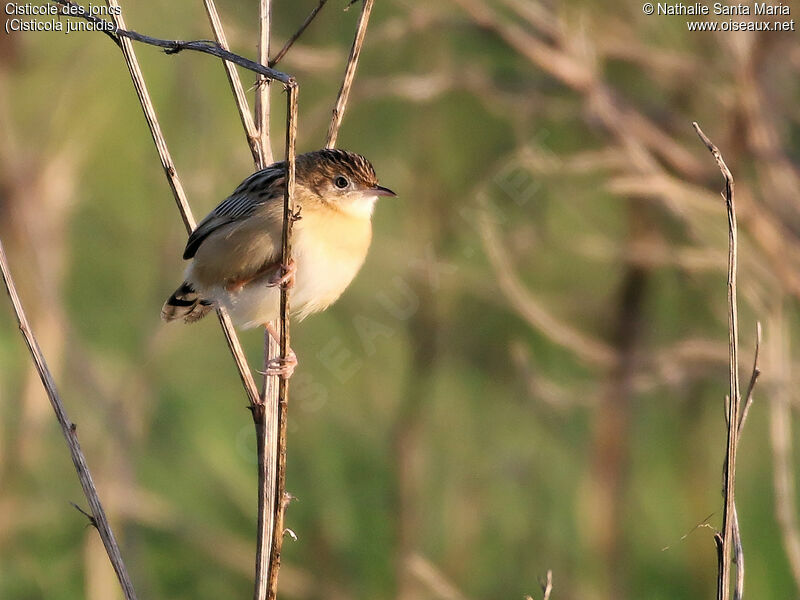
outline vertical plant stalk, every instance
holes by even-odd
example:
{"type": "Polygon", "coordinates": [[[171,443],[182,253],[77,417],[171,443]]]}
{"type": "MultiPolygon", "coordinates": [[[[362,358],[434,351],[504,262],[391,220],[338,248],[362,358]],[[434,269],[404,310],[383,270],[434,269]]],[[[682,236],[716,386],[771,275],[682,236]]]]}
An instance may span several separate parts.
{"type": "MultiPolygon", "coordinates": [[[[752,370],[751,375],[741,408],[737,429],[737,434],[740,440],[743,427],[752,404],[755,385],[761,373],[759,362],[760,350],[762,339],[762,325],[758,321],[756,329],[756,343],[752,370]]],[[[738,515],[734,504],[733,521],[733,531],[734,535],[733,548],[733,562],[736,567],[736,583],[733,594],[734,600],[742,600],[743,596],[745,575],[745,565],[738,515]]]]}
{"type": "Polygon", "coordinates": [[[739,385],[738,358],[737,272],[738,249],[737,244],[737,224],[734,199],[734,182],[733,177],[718,149],[704,133],[696,122],[692,123],[698,135],[714,157],[725,181],[725,189],[724,196],[727,208],[729,245],[728,252],[728,274],[727,279],[728,299],[729,351],[729,374],[730,378],[727,420],[727,444],[723,484],[724,506],[721,542],[718,538],[719,567],[717,591],[717,600],[727,600],[730,596],[730,576],[733,548],[735,541],[735,477],[736,457],[739,433],[741,399],[739,385]]]}
{"type": "MultiPolygon", "coordinates": [[[[264,162],[259,166],[262,168],[274,162],[271,148],[269,127],[270,123],[270,112],[269,79],[260,74],[256,81],[255,106],[255,124],[258,131],[260,147],[264,162]]],[[[269,62],[271,18],[271,0],[259,0],[259,15],[260,33],[258,49],[258,62],[266,66],[269,62]]]]}
{"type": "MultiPolygon", "coordinates": [[[[257,526],[254,583],[254,598],[258,600],[266,598],[272,552],[274,521],[275,492],[278,430],[278,393],[275,378],[265,375],[257,403],[250,403],[256,434],[257,458],[257,526]]],[[[240,78],[233,64],[225,60],[225,68],[256,169],[262,169],[272,162],[269,138],[269,91],[266,78],[259,77],[256,94],[256,122],[251,114],[240,78]]],[[[260,31],[259,58],[263,64],[269,49],[270,7],[269,2],[260,2],[260,31]]],[[[216,41],[224,50],[228,48],[224,30],[213,0],[203,0],[216,41]]],[[[265,370],[271,358],[278,355],[279,348],[266,329],[263,358],[265,370]]]]}
{"type": "MultiPolygon", "coordinates": [[[[135,88],[166,176],[185,226],[189,234],[195,228],[196,223],[165,140],[139,64],[134,51],[132,42],[129,38],[120,37],[119,44],[135,88]]],[[[251,405],[257,404],[259,400],[258,390],[247,363],[246,357],[227,313],[224,309],[218,309],[217,313],[225,337],[251,405]]],[[[112,16],[117,27],[123,29],[127,29],[122,14],[112,16]]],[[[109,7],[118,9],[119,5],[117,0],[106,0],[109,7]]]]}
{"type": "MultiPolygon", "coordinates": [[[[267,600],[274,600],[277,596],[277,586],[284,532],[284,512],[289,499],[285,489],[288,406],[289,394],[289,378],[280,377],[278,384],[277,455],[275,466],[276,478],[273,511],[273,532],[267,600]]],[[[292,255],[291,237],[293,225],[296,218],[294,209],[295,167],[295,149],[297,130],[297,106],[298,86],[288,84],[287,89],[286,181],[284,200],[284,216],[282,236],[282,264],[288,265],[292,255]]],[[[290,349],[289,308],[289,282],[281,285],[280,308],[280,355],[283,360],[287,359],[290,349]]]]}
{"type": "Polygon", "coordinates": [[[47,363],[29,323],[17,291],[3,247],[0,241],[0,269],[19,327],[56,416],[70,451],[71,457],[83,490],[91,511],[91,522],[99,532],[107,554],[116,574],[126,600],[136,600],[136,594],[121,555],[118,545],[99,498],[94,482],[77,438],[76,425],[69,420],[47,363]]]}
{"type": "Polygon", "coordinates": [[[348,100],[365,37],[374,0],[363,0],[362,8],[357,26],[356,32],[335,106],[333,110],[326,141],[326,148],[333,148],[336,144],[339,131],[348,100]]]}
{"type": "MultiPolygon", "coordinates": [[[[266,166],[263,156],[261,143],[258,131],[252,116],[241,80],[234,64],[228,61],[223,61],[224,68],[235,100],[247,141],[257,168],[262,168],[266,166]]],[[[216,42],[225,50],[229,50],[226,36],[215,5],[214,0],[204,0],[205,7],[216,42]]]]}
{"type": "MultiPolygon", "coordinates": [[[[277,465],[279,452],[279,409],[278,386],[275,376],[264,376],[261,401],[253,410],[253,419],[256,432],[257,455],[258,497],[258,513],[254,591],[253,596],[254,600],[265,600],[268,596],[268,588],[273,568],[275,519],[275,508],[277,504],[277,465]]],[[[266,367],[270,358],[278,355],[279,349],[269,332],[265,331],[264,363],[266,367]]]]}
{"type": "MultiPolygon", "coordinates": [[[[265,370],[258,409],[253,412],[254,425],[256,430],[258,494],[257,544],[254,586],[254,600],[263,600],[267,598],[274,553],[275,509],[278,503],[276,492],[276,468],[279,452],[278,414],[279,410],[278,386],[275,377],[266,376],[267,366],[273,358],[279,356],[279,346],[265,328],[264,337],[264,364],[265,370]]],[[[262,162],[256,164],[257,168],[263,168],[273,162],[270,138],[270,89],[268,80],[260,76],[256,78],[255,99],[255,126],[257,131],[262,162]]],[[[271,0],[259,0],[259,29],[258,60],[263,66],[269,63],[271,28],[271,0]]],[[[287,125],[287,140],[289,135],[289,126],[287,125]]]]}
{"type": "Polygon", "coordinates": [[[281,49],[269,62],[270,63],[266,66],[273,67],[278,64],[289,50],[304,32],[327,2],[327,0],[319,0],[318,4],[309,14],[305,20],[298,29],[287,41],[281,49]]]}

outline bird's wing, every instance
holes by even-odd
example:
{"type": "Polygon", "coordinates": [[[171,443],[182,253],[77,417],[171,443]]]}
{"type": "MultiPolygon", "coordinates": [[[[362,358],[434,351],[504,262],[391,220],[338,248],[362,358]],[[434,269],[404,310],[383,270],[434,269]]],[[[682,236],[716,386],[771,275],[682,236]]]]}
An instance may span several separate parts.
{"type": "Polygon", "coordinates": [[[202,220],[188,238],[183,257],[185,259],[193,258],[201,245],[206,238],[222,226],[243,220],[250,216],[260,207],[268,203],[281,200],[284,194],[285,174],[284,162],[279,162],[249,176],[237,187],[235,191],[202,220]]]}

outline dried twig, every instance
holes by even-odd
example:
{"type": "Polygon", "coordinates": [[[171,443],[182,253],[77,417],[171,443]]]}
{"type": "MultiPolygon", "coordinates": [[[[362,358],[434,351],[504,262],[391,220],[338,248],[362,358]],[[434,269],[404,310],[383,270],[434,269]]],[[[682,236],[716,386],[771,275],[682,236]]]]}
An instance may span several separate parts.
{"type": "Polygon", "coordinates": [[[319,0],[318,4],[310,13],[298,29],[289,39],[275,56],[274,58],[269,61],[268,66],[273,67],[283,58],[288,51],[304,32],[327,2],[327,0],[319,0]]]}
{"type": "Polygon", "coordinates": [[[552,570],[548,569],[545,580],[542,584],[543,594],[543,600],[549,600],[551,595],[553,586],[552,579],[552,570]]]}
{"type": "Polygon", "coordinates": [[[115,571],[126,600],[136,600],[136,595],[114,535],[100,500],[86,461],[77,438],[76,425],[69,420],[49,368],[29,323],[17,291],[3,247],[0,241],[0,270],[18,322],[19,327],[56,416],[70,451],[72,460],[91,511],[91,523],[97,528],[110,561],[115,571]]]}
{"type": "MultiPolygon", "coordinates": [[[[269,507],[274,503],[266,489],[273,490],[268,477],[275,471],[267,466],[275,464],[262,451],[266,444],[266,438],[259,438],[267,432],[268,420],[264,418],[264,403],[259,394],[246,360],[243,350],[229,318],[224,309],[219,309],[218,314],[227,342],[232,353],[247,393],[256,423],[257,437],[259,441],[259,509],[258,540],[256,557],[255,598],[266,598],[267,566],[269,562],[268,545],[272,539],[269,507]],[[258,415],[262,416],[259,422],[258,415]]],[[[129,39],[122,37],[120,43],[153,137],[160,155],[164,168],[188,231],[192,231],[196,225],[162,134],[139,66],[129,39]]],[[[261,145],[263,138],[259,137],[259,151],[255,157],[259,166],[263,166],[263,160],[267,153],[261,145]]],[[[120,30],[126,28],[121,16],[114,16],[115,22],[120,30]]],[[[116,0],[108,0],[110,5],[117,6],[116,0]]],[[[243,116],[243,122],[247,128],[246,120],[243,116]]],[[[252,130],[246,132],[250,138],[252,130]]],[[[294,85],[293,79],[287,79],[294,85]]]]}
{"type": "MultiPolygon", "coordinates": [[[[262,168],[266,166],[259,141],[258,132],[251,113],[240,77],[233,63],[227,61],[223,61],[229,83],[234,96],[240,117],[252,155],[257,166],[262,168]]],[[[203,0],[216,41],[222,49],[228,50],[228,43],[215,5],[214,0],[203,0]]]]}
{"type": "Polygon", "coordinates": [[[734,183],[732,175],[718,149],[702,131],[695,121],[693,125],[698,135],[714,157],[725,180],[725,189],[724,196],[727,208],[729,240],[728,267],[728,314],[729,336],[729,372],[730,376],[729,393],[727,448],[725,463],[725,473],[723,485],[724,505],[721,545],[718,545],[720,567],[718,577],[717,600],[727,600],[730,596],[730,576],[732,551],[735,541],[735,463],[739,435],[740,411],[741,400],[739,385],[738,358],[737,273],[737,226],[734,199],[734,183]]]}
{"type": "MultiPolygon", "coordinates": [[[[550,596],[552,592],[553,585],[552,584],[552,570],[548,570],[544,579],[540,579],[540,585],[542,589],[543,596],[543,600],[550,600],[550,596]]],[[[533,596],[527,595],[524,600],[533,600],[533,596]]]]}
{"type": "Polygon", "coordinates": [[[753,365],[750,378],[744,400],[738,425],[738,433],[741,437],[741,432],[750,409],[753,399],[753,393],[755,385],[761,373],[759,362],[760,348],[762,341],[762,330],[761,323],[758,321],[756,329],[756,343],[754,355],[753,365]]]}
{"type": "MultiPolygon", "coordinates": [[[[257,494],[257,534],[253,600],[265,600],[268,596],[274,557],[273,543],[275,526],[274,511],[278,503],[276,470],[279,453],[279,440],[278,423],[279,401],[275,378],[266,375],[266,368],[270,361],[279,354],[279,347],[266,328],[264,334],[264,359],[265,370],[259,406],[252,412],[256,435],[258,465],[257,470],[258,483],[257,494]]],[[[270,138],[270,93],[269,80],[259,77],[256,82],[255,103],[255,124],[262,161],[256,163],[256,168],[263,168],[273,160],[270,138]]],[[[259,0],[259,61],[266,65],[269,59],[271,28],[271,0],[259,0]]],[[[287,139],[292,125],[287,123],[287,139]]]]}
{"type": "MultiPolygon", "coordinates": [[[[736,566],[736,584],[734,590],[734,600],[742,600],[743,596],[745,571],[744,555],[742,546],[738,515],[734,503],[733,512],[733,561],[736,566]]],[[[753,399],[753,391],[757,380],[761,373],[759,362],[760,349],[762,338],[762,330],[760,321],[757,326],[753,366],[748,386],[737,427],[737,436],[741,439],[741,433],[753,399]]]]}
{"type": "MultiPolygon", "coordinates": [[[[259,405],[251,407],[256,431],[258,462],[258,520],[254,599],[275,598],[283,535],[283,521],[285,506],[286,416],[288,405],[288,380],[281,378],[275,386],[275,378],[265,375],[259,405]]],[[[286,140],[287,184],[285,197],[282,248],[282,263],[288,265],[291,255],[291,231],[293,220],[293,204],[294,168],[297,109],[297,86],[293,83],[287,87],[287,135],[286,140]]],[[[253,152],[257,168],[264,168],[266,161],[273,161],[269,138],[269,88],[267,80],[260,78],[257,84],[255,121],[251,130],[243,112],[248,110],[246,102],[239,99],[236,86],[231,82],[249,142],[254,140],[259,152],[253,152]]],[[[285,359],[289,348],[288,313],[288,291],[285,285],[281,290],[280,349],[269,333],[265,330],[264,365],[278,355],[285,359]]],[[[267,63],[270,41],[271,6],[270,0],[260,0],[260,27],[259,58],[262,63],[267,63]]],[[[276,62],[284,55],[324,4],[324,0],[277,56],[276,62]]],[[[218,42],[224,45],[224,34],[218,18],[214,19],[209,12],[218,42]]],[[[213,7],[213,0],[205,0],[209,4],[213,7]]]]}
{"type": "Polygon", "coordinates": [[[112,15],[114,19],[114,24],[106,20],[89,14],[79,5],[69,0],[49,0],[54,3],[69,7],[77,13],[76,15],[71,12],[69,16],[77,16],[96,25],[97,30],[108,35],[120,46],[123,39],[127,39],[162,48],[169,54],[174,54],[185,50],[206,53],[234,63],[265,77],[269,79],[279,81],[288,85],[292,80],[291,76],[248,59],[224,49],[218,43],[207,40],[184,41],[180,40],[167,40],[155,38],[126,29],[120,22],[117,15],[112,15]]]}
{"type": "MultiPolygon", "coordinates": [[[[146,119],[168,181],[187,231],[191,233],[196,224],[162,132],[140,67],[130,40],[126,38],[120,38],[120,45],[146,119]]],[[[237,367],[239,374],[248,396],[251,406],[259,402],[258,391],[247,363],[246,357],[227,313],[224,309],[218,309],[218,316],[227,342],[237,367]]],[[[125,25],[122,14],[113,16],[117,28],[124,29],[125,25]]],[[[119,8],[118,0],[106,0],[109,6],[119,8]]]]}
{"type": "Polygon", "coordinates": [[[351,89],[364,40],[374,0],[364,0],[358,23],[354,40],[351,49],[341,87],[333,110],[326,141],[326,148],[333,148],[336,144],[338,133],[351,89]]]}
{"type": "MultiPolygon", "coordinates": [[[[264,162],[260,167],[262,168],[273,162],[273,156],[271,148],[269,127],[270,123],[270,112],[269,79],[261,73],[256,80],[255,109],[255,124],[258,131],[260,146],[264,162]]],[[[258,47],[259,61],[260,65],[267,65],[269,61],[271,18],[271,0],[259,0],[259,42],[258,47]]],[[[284,84],[289,83],[284,80],[284,84]]]]}
{"type": "Polygon", "coordinates": [[[743,549],[741,539],[741,534],[739,525],[738,514],[734,503],[733,514],[733,553],[732,560],[736,567],[736,583],[733,592],[733,596],[734,600],[742,600],[743,596],[745,569],[743,549]]]}
{"type": "MultiPolygon", "coordinates": [[[[268,600],[274,600],[277,595],[277,582],[280,565],[282,544],[284,533],[284,512],[289,499],[285,490],[287,417],[289,393],[289,379],[281,377],[278,383],[277,442],[275,446],[277,450],[277,460],[275,464],[276,477],[273,510],[272,544],[269,571],[268,600]]],[[[291,233],[295,218],[293,198],[295,183],[295,148],[297,128],[297,86],[289,86],[287,90],[287,121],[286,154],[287,174],[284,201],[284,216],[282,236],[282,264],[288,264],[291,259],[291,233]]],[[[290,350],[289,315],[289,284],[285,283],[281,288],[280,325],[280,356],[285,361],[290,350]]]]}

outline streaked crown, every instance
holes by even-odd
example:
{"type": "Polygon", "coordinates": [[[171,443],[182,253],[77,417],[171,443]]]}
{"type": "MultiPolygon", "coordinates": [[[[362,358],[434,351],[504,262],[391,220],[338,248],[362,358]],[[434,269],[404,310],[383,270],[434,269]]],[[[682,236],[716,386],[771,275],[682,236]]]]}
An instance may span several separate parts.
{"type": "Polygon", "coordinates": [[[311,187],[317,187],[324,181],[334,180],[340,176],[346,177],[360,187],[372,188],[378,185],[376,173],[371,163],[364,157],[355,153],[338,149],[324,149],[297,156],[296,169],[297,180],[311,187]]]}

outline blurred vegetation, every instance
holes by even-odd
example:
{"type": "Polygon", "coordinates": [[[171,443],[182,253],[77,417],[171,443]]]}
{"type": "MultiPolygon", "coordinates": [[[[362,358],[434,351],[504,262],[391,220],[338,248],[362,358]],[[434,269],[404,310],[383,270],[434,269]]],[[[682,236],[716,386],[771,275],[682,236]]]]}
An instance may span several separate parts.
{"type": "MultiPolygon", "coordinates": [[[[788,529],[776,519],[773,455],[777,427],[799,407],[789,348],[798,346],[800,55],[796,34],[690,34],[684,17],[646,17],[638,2],[533,3],[523,0],[377,1],[339,145],[370,157],[382,181],[401,196],[378,205],[372,251],[361,274],[335,306],[292,330],[300,365],[292,384],[287,485],[294,497],[286,523],[300,538],[285,543],[281,594],[288,598],[539,598],[538,578],[553,569],[556,599],[711,598],[717,570],[711,527],[719,527],[727,370],[725,288],[726,223],[718,169],[690,127],[696,119],[726,155],[740,197],[742,373],[749,376],[756,318],[765,324],[763,375],[740,447],[737,494],[750,598],[791,598],[799,594],[783,544],[788,529]]],[[[256,509],[254,431],[238,378],[214,319],[189,327],[161,323],[159,307],[180,279],[184,234],[121,57],[110,41],[97,34],[26,33],[0,36],[0,231],[37,334],[63,393],[141,598],[242,598],[251,593],[256,509]]],[[[68,503],[84,503],[59,431],[3,298],[0,309],[0,598],[119,598],[97,535],[68,503]]],[[[196,216],[203,216],[252,171],[251,159],[220,62],[186,52],[174,57],[137,45],[148,85],[196,216]]],[[[300,81],[299,151],[321,147],[359,11],[332,0],[281,65],[300,81]]],[[[211,35],[201,2],[122,3],[130,28],[159,38],[204,39],[211,35]]],[[[257,2],[218,3],[232,49],[254,56],[257,2]]],[[[275,2],[273,45],[279,47],[317,2],[275,2]]],[[[273,147],[282,156],[283,94],[273,89],[273,147]]],[[[252,365],[260,362],[262,334],[242,334],[252,365]]]]}

